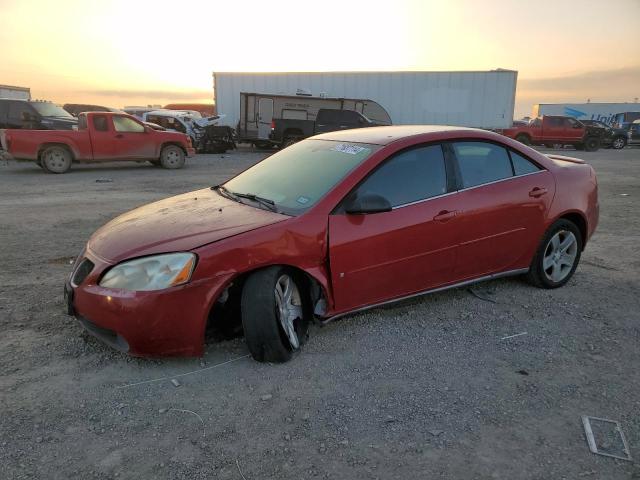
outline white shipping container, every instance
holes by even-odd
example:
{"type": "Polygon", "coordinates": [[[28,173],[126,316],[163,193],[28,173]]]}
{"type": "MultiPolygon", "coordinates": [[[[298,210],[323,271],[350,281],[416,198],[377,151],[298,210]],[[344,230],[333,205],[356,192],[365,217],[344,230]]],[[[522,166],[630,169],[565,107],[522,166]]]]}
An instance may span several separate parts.
{"type": "Polygon", "coordinates": [[[257,73],[213,72],[214,98],[218,112],[227,116],[224,122],[235,128],[240,116],[240,92],[295,95],[299,91],[319,96],[368,99],[379,103],[389,112],[393,124],[432,124],[453,125],[486,128],[507,128],[512,126],[517,76],[517,71],[501,70],[458,72],[325,72],[291,73],[257,73]]]}
{"type": "Polygon", "coordinates": [[[4,85],[0,85],[0,98],[10,99],[27,100],[31,99],[30,88],[12,86],[4,85]]]}
{"type": "Polygon", "coordinates": [[[573,117],[577,119],[596,120],[609,124],[615,123],[617,114],[629,112],[640,112],[640,104],[636,103],[568,103],[564,104],[540,104],[534,105],[532,113],[534,118],[539,116],[548,115],[560,115],[573,117]]]}

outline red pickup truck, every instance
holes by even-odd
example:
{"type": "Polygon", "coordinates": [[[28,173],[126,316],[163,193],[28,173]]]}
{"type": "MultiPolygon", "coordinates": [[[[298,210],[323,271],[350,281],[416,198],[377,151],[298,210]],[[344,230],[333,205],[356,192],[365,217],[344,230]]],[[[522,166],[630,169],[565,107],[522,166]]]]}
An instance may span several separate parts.
{"type": "Polygon", "coordinates": [[[78,115],[78,130],[0,130],[0,145],[16,159],[35,161],[46,171],[52,173],[66,173],[74,162],[94,162],[119,160],[148,161],[155,165],[170,169],[182,168],[186,157],[194,156],[195,152],[190,139],[187,135],[176,132],[157,131],[144,124],[132,116],[122,113],[100,112],[91,112],[78,115]]]}
{"type": "Polygon", "coordinates": [[[571,145],[580,150],[594,151],[601,147],[602,138],[605,132],[602,128],[595,127],[586,125],[571,117],[561,116],[544,116],[533,119],[526,125],[516,126],[502,130],[498,130],[499,133],[528,145],[540,145],[551,146],[556,144],[571,145]]]}

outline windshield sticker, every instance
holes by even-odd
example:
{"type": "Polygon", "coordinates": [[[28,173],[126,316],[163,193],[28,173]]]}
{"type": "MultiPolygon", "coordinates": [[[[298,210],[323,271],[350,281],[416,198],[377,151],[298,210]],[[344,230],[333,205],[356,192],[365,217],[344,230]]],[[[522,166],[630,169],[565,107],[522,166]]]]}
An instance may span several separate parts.
{"type": "Polygon", "coordinates": [[[300,196],[299,198],[298,196],[297,202],[304,205],[308,203],[310,199],[309,198],[304,196],[300,196]]]}
{"type": "Polygon", "coordinates": [[[336,151],[353,155],[355,155],[362,152],[362,151],[367,150],[366,148],[354,145],[342,144],[338,144],[331,149],[334,151],[336,151]]]}

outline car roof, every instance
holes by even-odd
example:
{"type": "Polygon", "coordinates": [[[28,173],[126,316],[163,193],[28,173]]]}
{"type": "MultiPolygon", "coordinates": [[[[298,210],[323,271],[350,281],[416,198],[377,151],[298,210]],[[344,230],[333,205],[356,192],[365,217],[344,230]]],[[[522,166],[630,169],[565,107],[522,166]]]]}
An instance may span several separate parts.
{"type": "Polygon", "coordinates": [[[494,134],[488,131],[480,129],[464,127],[440,125],[399,125],[397,126],[385,126],[354,129],[331,132],[311,137],[314,139],[363,143],[378,145],[386,145],[398,140],[415,136],[431,136],[440,138],[442,134],[450,134],[459,133],[461,137],[472,132],[474,137],[478,134],[486,134],[486,138],[491,138],[494,134]]]}
{"type": "Polygon", "coordinates": [[[192,113],[181,110],[171,110],[167,109],[169,110],[157,110],[146,112],[145,112],[147,115],[162,116],[177,117],[188,116],[192,115],[190,114],[192,113]]]}

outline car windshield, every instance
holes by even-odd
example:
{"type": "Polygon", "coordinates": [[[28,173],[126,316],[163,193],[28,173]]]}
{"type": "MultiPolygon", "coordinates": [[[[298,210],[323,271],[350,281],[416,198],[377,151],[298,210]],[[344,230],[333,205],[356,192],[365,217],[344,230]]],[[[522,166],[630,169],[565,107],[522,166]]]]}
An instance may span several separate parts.
{"type": "Polygon", "coordinates": [[[275,209],[279,212],[291,215],[298,215],[303,213],[315,204],[354,168],[379,149],[379,146],[361,143],[339,142],[324,140],[307,139],[290,146],[272,155],[224,184],[225,189],[232,194],[251,194],[273,202],[275,209]]]}
{"type": "Polygon", "coordinates": [[[58,117],[75,118],[62,108],[52,103],[46,102],[34,102],[30,104],[41,116],[46,117],[58,117]]]}

